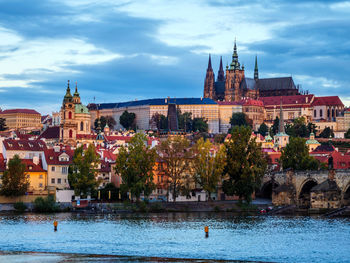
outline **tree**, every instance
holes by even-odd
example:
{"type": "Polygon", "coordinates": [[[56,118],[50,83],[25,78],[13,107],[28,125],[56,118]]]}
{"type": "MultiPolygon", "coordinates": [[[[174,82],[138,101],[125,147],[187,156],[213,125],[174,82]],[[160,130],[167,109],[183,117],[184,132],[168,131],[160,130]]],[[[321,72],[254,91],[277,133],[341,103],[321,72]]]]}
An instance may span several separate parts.
{"type": "Polygon", "coordinates": [[[189,178],[188,174],[191,173],[192,152],[190,148],[190,143],[187,139],[180,136],[175,136],[173,137],[169,137],[164,141],[159,144],[157,148],[158,156],[161,162],[165,164],[164,170],[167,177],[167,181],[168,191],[172,192],[173,202],[177,201],[175,200],[180,191],[186,184],[189,178]]]}
{"type": "Polygon", "coordinates": [[[271,136],[273,136],[277,134],[279,130],[279,118],[277,115],[274,121],[272,126],[271,127],[271,131],[270,129],[271,133],[271,136]]]}
{"type": "Polygon", "coordinates": [[[129,130],[130,128],[135,129],[135,121],[136,117],[135,113],[129,113],[126,109],[121,116],[119,120],[121,125],[126,129],[129,130]]]}
{"type": "Polygon", "coordinates": [[[262,136],[266,136],[266,135],[268,132],[268,126],[264,123],[262,123],[259,128],[258,131],[258,133],[262,135],[262,136]]]}
{"type": "Polygon", "coordinates": [[[232,127],[235,126],[249,126],[249,119],[246,114],[242,113],[243,112],[239,112],[237,113],[233,113],[231,119],[230,118],[230,123],[232,127]]]}
{"type": "Polygon", "coordinates": [[[116,168],[115,166],[116,173],[120,175],[122,179],[122,183],[121,188],[122,193],[130,192],[132,196],[139,200],[141,193],[143,192],[145,196],[149,196],[155,188],[155,184],[153,182],[153,168],[155,164],[156,156],[155,149],[150,149],[150,147],[146,145],[147,140],[146,136],[138,132],[131,140],[127,148],[123,146],[120,148],[117,160],[116,161],[116,168]]]}
{"type": "Polygon", "coordinates": [[[266,159],[263,155],[260,144],[256,143],[256,139],[251,137],[251,133],[252,131],[250,127],[242,126],[234,126],[231,132],[231,137],[229,141],[225,143],[226,155],[226,164],[224,172],[229,177],[223,181],[223,190],[226,195],[237,195],[241,202],[243,198],[248,203],[250,203],[254,192],[261,184],[261,180],[265,172],[267,165],[266,159]]]}
{"type": "Polygon", "coordinates": [[[153,129],[156,128],[158,130],[164,130],[168,129],[168,121],[167,117],[162,114],[156,113],[152,116],[152,117],[150,121],[150,125],[153,129]]]}
{"type": "Polygon", "coordinates": [[[191,112],[187,112],[181,113],[181,110],[179,109],[177,109],[178,123],[178,128],[185,131],[186,132],[191,131],[193,126],[192,114],[191,112]]]}
{"type": "Polygon", "coordinates": [[[102,116],[99,118],[95,119],[94,126],[96,130],[98,125],[98,120],[100,120],[101,128],[103,129],[106,125],[107,123],[110,129],[114,129],[114,127],[116,124],[116,123],[115,119],[111,116],[102,116]]]}
{"type": "Polygon", "coordinates": [[[8,165],[8,169],[6,169],[2,178],[2,185],[0,190],[0,194],[6,196],[10,197],[13,196],[19,196],[24,195],[27,191],[30,184],[26,173],[25,172],[26,167],[24,163],[22,163],[22,162],[18,155],[16,155],[9,161],[8,165]]]}
{"type": "Polygon", "coordinates": [[[206,119],[202,118],[194,118],[192,122],[192,131],[195,132],[197,131],[202,132],[208,132],[208,124],[206,119]]]}
{"type": "Polygon", "coordinates": [[[328,138],[333,137],[334,139],[334,134],[333,130],[329,127],[326,127],[319,135],[319,137],[324,138],[328,138]]]}
{"type": "Polygon", "coordinates": [[[317,170],[319,167],[319,162],[313,157],[309,155],[308,147],[306,145],[306,141],[304,138],[296,137],[291,137],[289,142],[286,147],[282,150],[282,154],[280,159],[283,169],[304,170],[317,170]]]}
{"type": "Polygon", "coordinates": [[[304,117],[298,117],[300,118],[295,118],[291,124],[287,124],[286,127],[286,133],[291,136],[294,137],[305,137],[309,136],[309,134],[304,117]]]}
{"type": "Polygon", "coordinates": [[[5,131],[7,128],[6,123],[6,119],[4,118],[0,118],[0,131],[5,131]]]}
{"type": "Polygon", "coordinates": [[[345,138],[350,138],[350,129],[348,129],[348,130],[344,135],[345,138]]]}
{"type": "Polygon", "coordinates": [[[209,200],[211,200],[211,193],[215,191],[217,186],[219,182],[222,177],[225,165],[225,150],[224,146],[221,146],[214,156],[210,153],[213,148],[213,145],[208,139],[204,141],[204,138],[199,139],[194,147],[194,156],[193,160],[194,178],[194,182],[199,184],[206,192],[208,196],[209,200]]]}
{"type": "Polygon", "coordinates": [[[307,125],[307,129],[309,134],[312,133],[316,134],[317,132],[317,126],[313,123],[309,122],[307,125]]]}
{"type": "Polygon", "coordinates": [[[70,164],[68,178],[70,186],[74,189],[76,195],[86,196],[93,193],[99,184],[95,177],[98,167],[99,162],[99,158],[96,153],[94,145],[90,144],[86,150],[84,150],[83,146],[77,148],[74,153],[72,166],[70,164]]]}

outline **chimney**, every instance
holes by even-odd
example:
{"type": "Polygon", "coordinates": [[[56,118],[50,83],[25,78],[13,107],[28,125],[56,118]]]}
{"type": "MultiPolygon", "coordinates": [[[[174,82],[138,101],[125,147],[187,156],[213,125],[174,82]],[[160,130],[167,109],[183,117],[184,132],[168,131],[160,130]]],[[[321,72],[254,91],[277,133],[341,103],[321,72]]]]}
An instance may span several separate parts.
{"type": "Polygon", "coordinates": [[[33,163],[36,165],[40,164],[39,163],[39,157],[35,156],[33,158],[33,163]]]}
{"type": "Polygon", "coordinates": [[[53,147],[55,153],[56,152],[60,152],[60,147],[61,146],[57,145],[53,147]]]}

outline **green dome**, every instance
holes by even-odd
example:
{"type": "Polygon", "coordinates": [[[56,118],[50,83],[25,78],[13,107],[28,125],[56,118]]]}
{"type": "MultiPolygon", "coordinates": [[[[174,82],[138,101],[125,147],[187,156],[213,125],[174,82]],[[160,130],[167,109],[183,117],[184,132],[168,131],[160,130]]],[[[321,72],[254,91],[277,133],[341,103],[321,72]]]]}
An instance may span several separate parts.
{"type": "Polygon", "coordinates": [[[75,104],[75,113],[77,114],[82,113],[89,114],[89,111],[87,107],[81,104],[75,104]]]}

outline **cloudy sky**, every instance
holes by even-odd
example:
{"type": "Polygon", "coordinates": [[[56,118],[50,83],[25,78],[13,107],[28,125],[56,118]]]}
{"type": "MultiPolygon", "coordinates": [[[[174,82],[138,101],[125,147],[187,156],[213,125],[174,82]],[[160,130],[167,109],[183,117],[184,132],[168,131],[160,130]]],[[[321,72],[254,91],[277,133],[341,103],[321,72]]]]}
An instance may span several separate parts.
{"type": "Polygon", "coordinates": [[[159,97],[201,97],[209,52],[212,54],[214,69],[216,73],[221,55],[225,64],[231,60],[232,48],[236,36],[240,62],[246,66],[246,76],[253,77],[254,59],[258,55],[260,77],[293,76],[295,82],[316,95],[340,95],[346,105],[350,105],[350,2],[344,1],[303,1],[299,0],[287,1],[265,0],[253,1],[195,0],[144,0],[140,1],[126,0],[51,0],[0,0],[0,108],[34,108],[44,114],[59,110],[68,79],[77,84],[84,104],[95,102],[117,102],[129,100],[159,97]]]}

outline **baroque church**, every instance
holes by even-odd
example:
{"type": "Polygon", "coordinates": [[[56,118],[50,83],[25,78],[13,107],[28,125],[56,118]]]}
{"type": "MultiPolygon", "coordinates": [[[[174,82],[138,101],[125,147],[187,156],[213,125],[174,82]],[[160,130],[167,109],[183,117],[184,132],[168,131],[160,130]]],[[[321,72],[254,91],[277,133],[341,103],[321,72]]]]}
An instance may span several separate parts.
{"type": "Polygon", "coordinates": [[[60,142],[66,143],[71,145],[75,145],[76,141],[77,135],[84,134],[90,134],[91,130],[91,119],[89,111],[87,107],[81,103],[80,96],[78,92],[77,84],[76,83],[75,91],[73,95],[71,94],[69,81],[68,79],[68,83],[65,96],[64,97],[60,113],[61,119],[59,137],[60,135],[60,142]]]}
{"type": "Polygon", "coordinates": [[[211,62],[211,57],[209,54],[209,59],[204,86],[204,98],[210,98],[216,101],[220,101],[237,102],[244,98],[258,99],[260,97],[279,96],[300,95],[299,88],[294,83],[292,77],[268,78],[259,78],[257,58],[255,56],[255,61],[254,78],[249,78],[245,76],[245,72],[244,65],[241,66],[238,57],[236,42],[235,40],[232,58],[232,62],[226,66],[226,72],[223,71],[222,56],[220,59],[220,65],[217,78],[215,81],[215,76],[211,62]]]}

